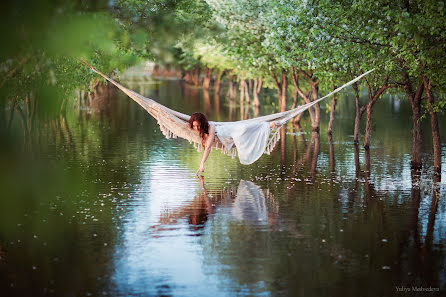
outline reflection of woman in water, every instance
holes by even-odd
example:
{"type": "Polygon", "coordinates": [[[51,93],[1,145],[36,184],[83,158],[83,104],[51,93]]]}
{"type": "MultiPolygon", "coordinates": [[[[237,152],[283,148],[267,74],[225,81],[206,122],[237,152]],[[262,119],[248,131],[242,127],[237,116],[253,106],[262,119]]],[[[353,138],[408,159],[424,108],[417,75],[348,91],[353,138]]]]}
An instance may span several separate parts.
{"type": "Polygon", "coordinates": [[[235,195],[230,191],[222,191],[218,193],[210,200],[204,185],[204,180],[203,176],[199,176],[202,192],[197,195],[194,200],[187,205],[178,209],[171,211],[167,211],[160,216],[159,223],[151,228],[158,230],[163,230],[163,225],[174,224],[178,223],[178,219],[186,218],[192,230],[198,230],[203,228],[210,215],[214,214],[216,205],[227,204],[231,205],[231,211],[233,219],[251,224],[260,225],[272,225],[277,223],[278,209],[278,205],[271,195],[265,195],[264,191],[258,186],[252,182],[241,180],[238,187],[235,195]]]}
{"type": "Polygon", "coordinates": [[[191,203],[183,207],[173,211],[172,212],[168,211],[160,216],[159,224],[152,227],[153,228],[159,229],[160,225],[174,224],[178,222],[179,219],[187,217],[188,222],[193,230],[197,230],[203,228],[205,223],[207,220],[209,215],[213,213],[213,208],[211,203],[208,197],[204,184],[204,180],[203,176],[199,176],[202,193],[199,193],[191,203]]]}
{"type": "MultiPolygon", "coordinates": [[[[201,139],[202,144],[205,149],[203,155],[197,174],[200,172],[204,172],[204,165],[210,153],[213,144],[215,139],[216,131],[216,127],[209,123],[205,115],[201,113],[197,112],[192,114],[189,120],[189,127],[194,130],[198,132],[201,139]]],[[[269,123],[269,126],[271,129],[276,127],[278,125],[274,121],[269,123]]],[[[259,125],[259,123],[255,123],[254,125],[259,125]]],[[[224,139],[222,142],[224,143],[224,139]]]]}

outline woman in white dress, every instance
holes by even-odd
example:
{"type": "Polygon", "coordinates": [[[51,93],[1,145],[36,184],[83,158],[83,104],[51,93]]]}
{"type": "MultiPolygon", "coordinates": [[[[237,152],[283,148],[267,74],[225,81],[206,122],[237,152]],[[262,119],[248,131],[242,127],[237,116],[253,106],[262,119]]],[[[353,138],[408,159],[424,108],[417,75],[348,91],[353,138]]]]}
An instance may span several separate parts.
{"type": "Polygon", "coordinates": [[[205,170],[204,165],[210,153],[216,135],[222,143],[230,149],[234,144],[239,148],[238,153],[242,164],[250,164],[260,157],[266,145],[265,141],[269,136],[270,129],[275,128],[278,124],[275,122],[254,123],[248,126],[235,126],[230,129],[226,128],[229,126],[216,126],[209,123],[206,116],[201,113],[197,112],[192,114],[189,120],[189,127],[200,134],[201,143],[204,148],[204,152],[197,174],[205,170]],[[258,147],[253,147],[251,150],[249,142],[245,151],[240,151],[242,144],[236,140],[244,138],[236,136],[242,136],[249,129],[256,129],[261,124],[264,128],[269,127],[267,133],[263,133],[263,140],[261,142],[260,155],[256,152],[257,157],[252,161],[250,157],[252,150],[260,151],[258,147]],[[246,153],[247,161],[243,163],[243,157],[246,153]]]}

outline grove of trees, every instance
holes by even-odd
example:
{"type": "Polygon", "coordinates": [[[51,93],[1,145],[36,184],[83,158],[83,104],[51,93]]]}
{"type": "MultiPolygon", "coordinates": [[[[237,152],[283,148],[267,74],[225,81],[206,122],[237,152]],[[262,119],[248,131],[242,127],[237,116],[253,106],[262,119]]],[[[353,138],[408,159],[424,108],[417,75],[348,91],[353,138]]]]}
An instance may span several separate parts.
{"type": "MultiPolygon", "coordinates": [[[[235,98],[239,87],[241,101],[249,101],[252,95],[254,105],[261,105],[258,96],[262,88],[271,87],[277,90],[279,110],[282,111],[312,100],[374,67],[375,71],[353,87],[356,97],[356,116],[353,142],[359,143],[360,121],[365,112],[366,120],[363,147],[369,149],[371,142],[373,106],[385,92],[403,92],[412,107],[412,168],[421,169],[421,119],[429,117],[432,134],[435,173],[441,173],[441,148],[438,114],[445,106],[446,70],[446,22],[444,2],[431,0],[382,1],[352,0],[331,1],[283,0],[139,0],[93,1],[47,0],[38,2],[20,1],[5,1],[1,10],[2,28],[0,102],[6,121],[1,125],[8,127],[15,113],[32,120],[35,113],[43,113],[50,109],[58,110],[62,104],[58,98],[72,94],[75,89],[86,89],[93,87],[98,78],[79,63],[79,59],[85,60],[107,73],[123,69],[144,59],[181,69],[185,80],[206,89],[213,87],[216,93],[222,92],[222,82],[228,82],[228,98],[235,98]],[[361,89],[367,91],[367,102],[363,103],[359,101],[361,89]]],[[[318,104],[309,110],[313,132],[320,133],[321,108],[318,104]]],[[[336,101],[334,97],[328,134],[332,132],[336,101]]]]}

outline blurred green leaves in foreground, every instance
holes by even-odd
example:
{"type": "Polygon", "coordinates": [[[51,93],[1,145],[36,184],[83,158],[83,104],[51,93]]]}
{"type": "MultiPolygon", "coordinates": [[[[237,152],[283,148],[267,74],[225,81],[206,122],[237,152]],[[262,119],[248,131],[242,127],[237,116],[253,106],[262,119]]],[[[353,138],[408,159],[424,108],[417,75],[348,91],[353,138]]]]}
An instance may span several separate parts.
{"type": "Polygon", "coordinates": [[[1,34],[0,63],[0,98],[2,104],[9,100],[15,100],[24,101],[26,97],[32,95],[38,99],[39,103],[46,105],[56,105],[61,104],[61,100],[78,88],[85,89],[93,79],[98,79],[89,69],[79,64],[78,59],[83,59],[87,60],[106,72],[122,68],[136,63],[139,58],[148,54],[145,49],[147,45],[144,31],[126,27],[107,12],[107,1],[84,1],[52,0],[34,1],[19,0],[2,2],[0,29],[1,34]]]}

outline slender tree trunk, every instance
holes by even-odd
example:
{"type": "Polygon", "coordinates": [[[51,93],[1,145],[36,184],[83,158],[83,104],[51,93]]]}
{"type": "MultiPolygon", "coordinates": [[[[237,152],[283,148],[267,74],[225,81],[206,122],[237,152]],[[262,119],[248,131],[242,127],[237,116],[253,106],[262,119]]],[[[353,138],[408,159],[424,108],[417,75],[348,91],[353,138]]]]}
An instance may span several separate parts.
{"type": "Polygon", "coordinates": [[[359,144],[360,123],[363,114],[365,110],[365,107],[360,105],[359,98],[359,89],[357,83],[354,83],[353,86],[355,93],[355,107],[356,113],[355,117],[354,134],[354,144],[359,144]]]}
{"type": "Polygon", "coordinates": [[[410,102],[412,110],[412,147],[411,164],[411,168],[417,170],[421,169],[422,165],[421,159],[422,137],[421,114],[421,107],[422,95],[424,87],[424,84],[422,80],[417,89],[414,93],[407,72],[402,72],[402,79],[406,95],[410,102]]]}
{"type": "Polygon", "coordinates": [[[260,92],[262,83],[262,80],[257,78],[256,78],[254,82],[253,91],[254,101],[253,103],[255,107],[260,107],[260,101],[258,96],[260,92]]]}
{"type": "MultiPolygon", "coordinates": [[[[331,105],[330,118],[328,127],[328,131],[327,131],[329,135],[332,135],[333,126],[335,114],[336,104],[337,100],[336,99],[336,94],[333,94],[332,99],[331,105]]],[[[337,89],[336,88],[333,84],[333,90],[337,89]]]]}
{"type": "Polygon", "coordinates": [[[244,100],[245,92],[245,81],[243,77],[240,80],[240,104],[243,104],[244,100]]]}
{"type": "Polygon", "coordinates": [[[282,93],[281,91],[282,96],[281,101],[281,111],[286,111],[287,109],[287,98],[288,82],[287,73],[285,69],[282,69],[281,79],[282,93]]]}
{"type": "MultiPolygon", "coordinates": [[[[297,101],[298,95],[302,97],[303,98],[305,103],[310,103],[310,93],[308,94],[304,94],[302,90],[300,89],[299,84],[299,73],[295,71],[294,67],[291,67],[291,71],[293,82],[295,89],[294,101],[293,104],[292,109],[296,107],[297,105],[297,101]]],[[[314,113],[313,108],[309,108],[308,111],[310,115],[311,122],[313,123],[314,119],[314,113]]],[[[303,113],[299,113],[293,121],[295,123],[299,123],[303,113]]]]}
{"type": "Polygon", "coordinates": [[[431,81],[426,77],[422,74],[422,78],[426,95],[426,99],[428,104],[428,111],[430,116],[430,120],[432,133],[433,146],[434,162],[434,172],[441,176],[441,143],[440,134],[437,115],[436,111],[434,109],[435,101],[434,97],[432,93],[431,85],[431,81]]]}
{"type": "Polygon", "coordinates": [[[249,103],[250,101],[249,88],[245,80],[245,101],[249,103]]]}
{"type": "MultiPolygon", "coordinates": [[[[306,103],[312,102],[318,98],[318,93],[319,89],[318,87],[319,81],[317,78],[313,77],[313,73],[312,72],[308,73],[304,71],[301,69],[299,69],[299,73],[303,74],[303,76],[309,80],[310,86],[310,90],[308,95],[306,96],[298,89],[299,90],[299,94],[303,97],[306,103]],[[311,94],[312,94],[313,99],[309,99],[311,94]]],[[[319,132],[320,120],[320,104],[318,103],[312,107],[308,109],[310,114],[312,124],[312,128],[313,132],[319,132]]]]}
{"type": "Polygon", "coordinates": [[[232,101],[233,100],[235,99],[237,95],[236,92],[237,84],[236,80],[236,76],[232,75],[230,79],[230,85],[228,93],[229,91],[229,97],[232,101]]]}
{"type": "Polygon", "coordinates": [[[366,127],[364,141],[364,147],[365,149],[369,149],[370,145],[371,135],[371,125],[372,117],[371,119],[372,113],[373,104],[368,103],[367,106],[366,110],[367,112],[366,127]]]}
{"type": "Polygon", "coordinates": [[[212,77],[212,69],[207,67],[206,66],[205,72],[205,76],[203,82],[203,89],[207,89],[208,90],[210,86],[210,84],[212,77]]]}
{"type": "MultiPolygon", "coordinates": [[[[312,130],[315,132],[319,132],[320,128],[320,103],[316,103],[314,106],[315,112],[315,119],[313,124],[312,125],[312,130]]],[[[311,82],[311,86],[313,98],[313,102],[314,101],[318,99],[318,94],[319,90],[318,83],[315,83],[313,79],[311,82]]]]}
{"type": "Polygon", "coordinates": [[[191,78],[193,85],[198,86],[199,86],[200,82],[200,77],[201,71],[200,67],[196,67],[195,70],[191,71],[191,78]]]}
{"type": "MultiPolygon", "coordinates": [[[[299,94],[299,92],[295,89],[294,95],[293,98],[293,103],[291,109],[293,109],[297,107],[297,102],[299,94]]],[[[303,112],[301,112],[291,121],[294,123],[299,123],[303,114],[303,112]]]]}
{"type": "Polygon", "coordinates": [[[369,149],[371,140],[371,126],[373,106],[381,95],[382,95],[384,91],[390,87],[388,84],[389,77],[386,77],[385,82],[376,92],[373,92],[373,91],[370,85],[368,83],[369,95],[369,101],[366,108],[367,112],[367,118],[365,136],[364,143],[364,147],[367,151],[369,149]]]}
{"type": "Polygon", "coordinates": [[[219,72],[217,76],[217,80],[215,84],[215,94],[219,94],[219,92],[220,92],[223,79],[224,76],[226,72],[227,71],[223,70],[219,72]]]}
{"type": "Polygon", "coordinates": [[[271,74],[272,73],[273,80],[275,84],[278,93],[279,103],[279,110],[281,110],[281,103],[282,93],[282,89],[281,82],[277,79],[276,75],[272,70],[271,74]]]}
{"type": "Polygon", "coordinates": [[[286,109],[287,95],[287,91],[288,83],[286,70],[282,68],[281,73],[281,80],[279,81],[275,73],[271,72],[278,93],[279,103],[279,111],[285,111],[286,109]]]}

